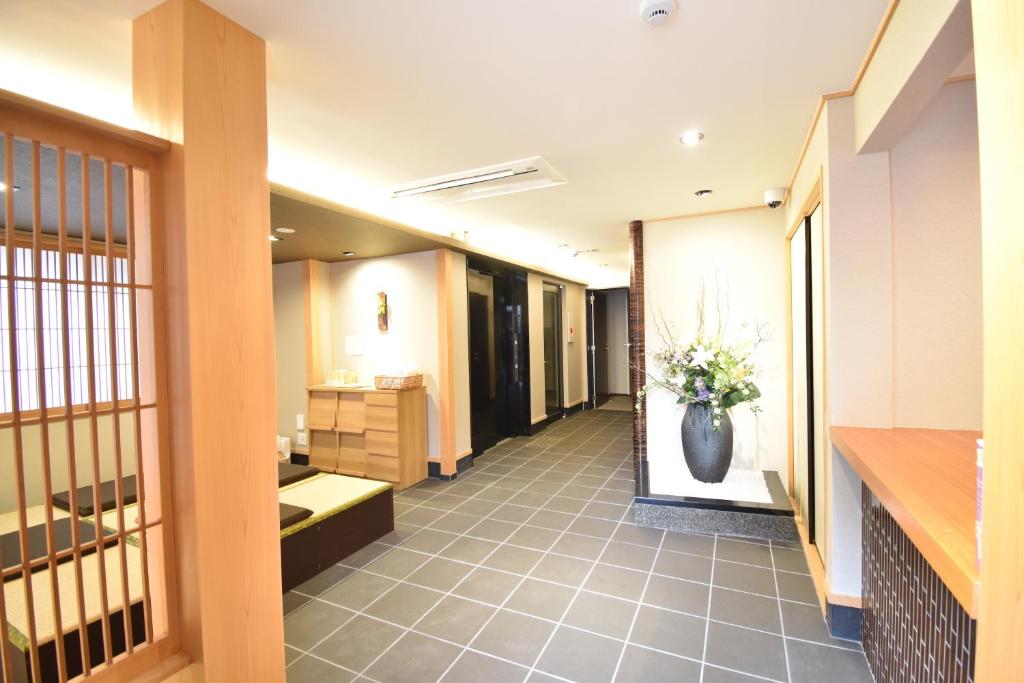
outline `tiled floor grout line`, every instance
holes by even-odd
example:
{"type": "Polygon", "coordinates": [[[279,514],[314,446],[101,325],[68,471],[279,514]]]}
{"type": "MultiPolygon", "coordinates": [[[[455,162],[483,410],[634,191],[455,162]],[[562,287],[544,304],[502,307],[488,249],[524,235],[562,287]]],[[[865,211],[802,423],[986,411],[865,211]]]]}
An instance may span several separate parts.
{"type": "MultiPolygon", "coordinates": [[[[409,577],[428,562],[431,560],[429,558],[412,570],[401,579],[394,579],[394,577],[389,577],[396,581],[395,585],[391,587],[366,606],[364,609],[371,607],[375,603],[393,590],[394,590],[397,585],[404,582],[404,579],[409,577]]],[[[382,652],[362,670],[361,675],[365,675],[365,672],[369,670],[373,665],[401,640],[404,636],[404,634],[398,637],[393,643],[382,652]]],[[[539,469],[537,476],[530,482],[535,482],[540,480],[544,475],[551,471],[551,469],[559,463],[565,460],[565,458],[570,457],[569,455],[565,455],[560,458],[550,466],[546,469],[541,471],[539,469]]],[[[454,591],[467,577],[468,579],[469,574],[467,574],[454,585],[451,590],[447,592],[447,594],[442,596],[439,600],[432,605],[430,609],[434,609],[446,596],[451,594],[451,591],[454,591]]],[[[532,515],[517,526],[516,530],[511,533],[514,534],[525,526],[527,521],[537,514],[542,507],[536,509],[532,515]]],[[[461,534],[456,534],[456,538],[451,541],[442,548],[440,552],[441,552],[452,544],[456,542],[461,538],[465,536],[466,532],[468,532],[472,527],[461,534]]],[[[496,552],[502,547],[503,543],[497,543],[496,547],[481,561],[486,561],[492,554],[496,552]]],[[[553,498],[554,498],[558,491],[562,490],[564,487],[569,485],[569,482],[567,482],[555,492],[549,495],[547,503],[553,498]]],[[[513,590],[513,593],[510,593],[505,602],[511,597],[511,596],[525,580],[525,575],[522,580],[518,583],[516,589],[513,590]]],[[[388,551],[371,561],[370,564],[393,551],[388,551]]],[[[459,656],[454,659],[452,663],[448,668],[450,669],[461,656],[461,651],[459,656]]],[[[481,629],[481,631],[483,630],[493,617],[493,614],[489,620],[484,625],[481,629]]],[[[425,612],[413,625],[413,626],[421,620],[426,614],[425,612]]],[[[470,642],[470,646],[473,641],[479,635],[479,631],[470,642]]],[[[440,519],[448,514],[453,511],[447,511],[446,513],[437,519],[440,519]]],[[[327,639],[325,638],[313,646],[315,647],[327,639]]],[[[602,453],[607,449],[608,445],[600,452],[602,453]]],[[[543,559],[543,556],[536,561],[539,562],[543,559]]],[[[438,529],[438,531],[445,531],[442,529],[438,529]]],[[[582,429],[582,426],[575,431],[582,429]]],[[[412,630],[410,627],[406,630],[412,630]]],[[[432,635],[429,637],[437,637],[432,635]]],[[[337,629],[336,628],[335,632],[341,628],[337,629]]],[[[460,646],[463,647],[469,647],[467,646],[460,646]]],[[[450,531],[445,533],[451,533],[450,531]]],[[[330,635],[326,637],[330,638],[330,635]]],[[[447,674],[447,668],[445,672],[447,674]]],[[[447,558],[441,558],[444,559],[449,559],[447,558]]],[[[501,607],[498,608],[500,611],[501,607]]],[[[429,634],[423,634],[426,635],[431,635],[429,634]]],[[[474,528],[476,525],[474,523],[474,528]]],[[[416,550],[412,552],[417,552],[416,550]]],[[[410,585],[415,585],[414,583],[410,585]]],[[[494,613],[497,614],[497,611],[494,613]]],[[[611,478],[609,475],[609,479],[611,478]]],[[[484,520],[480,520],[481,522],[484,520]]],[[[337,582],[340,583],[341,581],[337,582]]]]}
{"type": "Polygon", "coordinates": [[[769,554],[772,564],[772,572],[775,589],[778,600],[777,602],[780,624],[780,630],[782,638],[784,660],[786,671],[786,679],[788,683],[791,683],[791,674],[789,662],[788,647],[785,632],[786,632],[781,599],[781,593],[779,589],[778,578],[775,572],[775,563],[770,540],[769,543],[769,554]]]}
{"type": "MultiPolygon", "coordinates": [[[[505,606],[512,597],[520,588],[525,582],[535,568],[548,556],[551,547],[554,547],[566,532],[562,531],[552,544],[548,548],[547,550],[543,551],[541,555],[523,575],[516,585],[498,607],[496,611],[488,618],[469,642],[470,647],[496,616],[505,606]]],[[[456,664],[462,655],[455,658],[444,672],[439,676],[438,681],[444,678],[447,674],[456,664]]],[[[521,528],[543,508],[543,506],[535,511],[520,527],[521,528]]],[[[594,457],[598,457],[606,451],[612,444],[608,444],[598,453],[594,457]]],[[[574,521],[578,519],[582,515],[582,511],[574,516],[574,521]]],[[[532,674],[533,669],[531,667],[525,676],[527,677],[532,674]]],[[[612,479],[612,474],[605,480],[605,484],[612,479]]],[[[556,496],[557,492],[549,498],[548,502],[556,496]]],[[[558,490],[562,490],[565,486],[569,485],[568,482],[558,490]]],[[[557,626],[552,632],[552,634],[557,630],[557,626]]],[[[593,497],[597,495],[598,488],[593,497]]],[[[626,459],[624,455],[623,460],[626,459]]],[[[625,516],[625,512],[622,514],[625,516]]]]}
{"type": "MultiPolygon", "coordinates": [[[[628,426],[613,424],[596,425],[590,420],[565,433],[547,447],[537,449],[527,437],[516,447],[511,447],[517,440],[501,445],[502,451],[491,463],[481,463],[457,481],[408,491],[419,491],[416,495],[406,499],[402,492],[396,496],[396,506],[402,516],[417,508],[437,514],[425,524],[397,521],[394,537],[374,542],[379,553],[360,566],[340,561],[337,566],[354,571],[311,596],[297,589],[291,592],[312,602],[323,603],[352,613],[340,626],[306,650],[292,645],[286,645],[296,656],[289,666],[301,660],[305,655],[353,675],[360,680],[374,680],[366,674],[387,653],[401,647],[398,642],[408,642],[407,634],[412,633],[458,649],[440,678],[447,675],[467,651],[504,663],[524,672],[524,678],[533,675],[561,627],[616,642],[622,646],[612,674],[613,680],[622,670],[626,649],[632,646],[678,659],[700,663],[702,681],[706,668],[713,668],[770,681],[774,679],[707,662],[709,626],[713,622],[782,638],[784,647],[789,640],[837,650],[857,651],[851,647],[787,636],[782,621],[782,602],[809,607],[817,604],[782,598],[779,589],[779,573],[807,577],[808,573],[777,568],[775,550],[795,551],[785,545],[759,543],[739,538],[695,534],[713,540],[712,557],[666,548],[668,533],[661,530],[657,547],[615,538],[633,510],[633,504],[620,502],[632,470],[623,466],[629,456],[608,456],[609,451],[629,448],[628,440],[613,438],[606,441],[601,436],[628,426]],[[642,607],[701,618],[688,612],[644,603],[653,576],[707,586],[709,593],[703,653],[699,660],[630,641],[642,607]],[[719,562],[772,572],[780,618],[781,634],[710,618],[715,566],[719,562]],[[501,610],[551,624],[552,631],[530,666],[472,646],[501,610]],[[359,616],[400,630],[396,639],[359,672],[313,653],[314,649],[359,616]],[[565,623],[570,611],[583,592],[633,603],[633,616],[624,639],[565,623]],[[466,646],[418,628],[430,613],[450,596],[494,610],[466,646]],[[508,607],[513,597],[528,580],[575,591],[558,621],[508,607]],[[430,605],[409,627],[365,612],[403,585],[438,595],[436,600],[423,596],[430,605]],[[583,588],[599,564],[630,572],[646,574],[639,600],[633,600],[583,588]],[[358,573],[381,577],[394,583],[358,611],[322,596],[358,573]],[[499,605],[454,593],[479,568],[519,578],[499,605]],[[710,560],[712,577],[708,583],[653,571],[663,553],[710,560]],[[468,572],[447,590],[417,583],[409,578],[435,559],[468,567],[468,572]],[[577,586],[560,582],[558,573],[553,580],[531,575],[548,556],[568,558],[591,566],[577,586]],[[771,567],[718,557],[719,539],[767,548],[771,557],[771,567]],[[656,551],[648,571],[601,560],[613,543],[656,551]],[[400,577],[379,573],[365,568],[400,548],[425,559],[400,577]],[[522,573],[482,565],[503,546],[539,554],[522,573]],[[582,557],[553,551],[555,547],[567,534],[601,544],[600,552],[582,557]],[[464,538],[494,545],[485,555],[462,555],[476,561],[442,556],[464,538]],[[606,538],[568,529],[581,519],[588,519],[612,525],[606,538]],[[546,544],[542,535],[536,547],[506,542],[526,528],[544,532],[555,541],[546,544]],[[435,552],[403,546],[427,530],[435,532],[442,543],[435,552]],[[457,522],[465,516],[474,518],[470,527],[459,533],[433,525],[451,514],[453,528],[462,528],[457,522]],[[473,535],[473,530],[485,521],[499,522],[494,538],[473,535]],[[522,494],[532,494],[539,504],[533,505],[510,501],[522,494]],[[613,508],[623,508],[618,520],[599,516],[613,508]],[[567,438],[588,431],[594,432],[576,443],[565,444],[567,438]],[[543,513],[553,513],[551,522],[533,522],[543,513]],[[577,498],[578,488],[593,490],[588,498],[577,498]],[[503,508],[509,511],[508,519],[490,516],[503,508]],[[574,503],[550,507],[556,498],[574,503]],[[497,500],[488,500],[487,490],[492,490],[497,500]],[[461,483],[469,483],[470,487],[451,490],[461,483]],[[478,502],[475,513],[469,502],[478,502]],[[494,540],[510,529],[503,540],[494,540]],[[583,451],[600,449],[586,456],[583,451]],[[502,468],[489,473],[492,466],[502,468]],[[576,508],[578,512],[564,512],[576,508]]],[[[724,590],[761,597],[772,596],[721,586],[724,590]]],[[[544,672],[546,676],[573,683],[569,678],[544,672]]],[[[788,649],[784,649],[788,680],[790,676],[788,649]]],[[[304,605],[292,610],[291,615],[299,612],[304,605]]]]}
{"type": "MultiPolygon", "coordinates": [[[[375,603],[383,598],[403,582],[404,578],[410,576],[431,560],[431,557],[427,557],[424,561],[408,572],[405,576],[401,578],[391,577],[386,577],[395,581],[395,584],[386,590],[380,595],[362,608],[360,611],[370,608],[375,603]]],[[[354,618],[360,614],[358,612],[355,614],[329,633],[323,638],[315,643],[313,645],[305,654],[313,654],[312,651],[314,649],[324,642],[347,625],[354,618]]],[[[391,548],[391,550],[387,551],[374,559],[367,563],[367,566],[377,560],[386,555],[391,554],[391,552],[398,548],[397,546],[391,548]]],[[[350,576],[346,576],[341,579],[336,583],[320,592],[320,595],[322,595],[348,578],[350,576]]],[[[447,548],[451,544],[456,542],[465,534],[457,534],[455,538],[448,544],[441,549],[442,551],[447,548]]],[[[357,675],[361,675],[371,666],[376,662],[376,659],[368,665],[362,672],[357,672],[356,671],[357,675]]],[[[498,544],[492,552],[488,556],[499,549],[502,544],[498,544]]],[[[378,655],[377,660],[390,649],[390,647],[383,652],[378,655]]],[[[539,479],[546,471],[538,475],[537,479],[539,479]]],[[[526,524],[524,520],[524,523],[519,525],[519,528],[526,524]]],[[[397,643],[401,638],[401,635],[395,642],[397,643]]],[[[458,585],[457,583],[455,587],[461,584],[461,579],[458,585]]],[[[432,609],[436,606],[436,602],[435,605],[430,608],[432,609]]],[[[339,607],[343,607],[345,609],[350,609],[344,607],[339,605],[339,607]]],[[[438,602],[443,599],[443,595],[442,597],[438,602]]],[[[553,493],[551,497],[555,497],[553,493]]],[[[562,458],[564,461],[564,457],[569,457],[565,456],[562,458]]],[[[437,531],[443,531],[442,529],[437,531]]],[[[450,531],[445,533],[451,533],[450,531]]],[[[372,573],[371,571],[366,573],[372,573]]],[[[464,579],[467,577],[463,577],[463,581],[464,579]]],[[[370,616],[369,614],[364,616],[370,616]]],[[[416,551],[410,551],[413,552],[418,552],[416,551]]],[[[392,642],[392,647],[394,644],[392,642]]],[[[329,661],[328,659],[324,661],[329,661]]],[[[350,669],[345,669],[350,671],[350,669]]],[[[436,554],[433,556],[436,557],[436,554]]],[[[448,514],[447,512],[444,514],[448,514]]]]}
{"type": "MultiPolygon", "coordinates": [[[[532,676],[551,642],[564,622],[564,620],[575,603],[580,593],[592,574],[594,570],[598,565],[600,561],[595,561],[593,565],[590,567],[570,601],[563,611],[558,623],[552,631],[544,645],[538,653],[530,669],[529,675],[532,676]]],[[[605,543],[601,551],[597,555],[598,560],[604,555],[618,530],[621,526],[628,510],[626,510],[605,543]]],[[[559,539],[567,532],[564,531],[560,534],[559,539]]],[[[662,532],[662,538],[664,538],[664,532],[662,532]]]]}
{"type": "MultiPolygon", "coordinates": [[[[635,603],[639,606],[691,617],[703,620],[707,618],[699,614],[647,603],[641,603],[618,596],[582,588],[581,592],[626,602],[635,603]]],[[[558,624],[557,620],[532,614],[508,607],[501,607],[478,599],[452,593],[451,596],[490,608],[500,609],[554,624],[558,624]]],[[[447,596],[447,592],[421,584],[365,570],[360,570],[367,574],[409,585],[433,592],[441,593],[447,596]]],[[[779,633],[713,618],[712,622],[780,638],[779,633]]],[[[847,651],[858,651],[857,648],[841,646],[788,635],[786,639],[847,651]]],[[[296,591],[292,591],[312,601],[317,601],[350,611],[358,611],[344,605],[333,602],[321,596],[314,596],[296,591]]],[[[596,632],[582,627],[562,623],[565,627],[625,643],[623,639],[596,632]]],[[[547,583],[574,590],[575,586],[550,581],[527,575],[526,578],[540,582],[547,583]]],[[[661,651],[653,647],[631,642],[629,644],[657,651],[661,651]]],[[[501,570],[495,570],[489,567],[480,567],[515,576],[521,576],[514,573],[501,570]]],[[[371,614],[363,614],[369,618],[387,622],[383,619],[371,614]]],[[[681,655],[674,655],[685,659],[698,660],[681,655]]],[[[729,669],[720,665],[710,664],[718,668],[729,669]]],[[[294,646],[288,646],[298,650],[302,649],[294,646]]],[[[661,576],[656,573],[651,576],[661,576]]]]}
{"type": "Polygon", "coordinates": [[[707,650],[711,619],[711,605],[714,587],[714,572],[717,553],[718,536],[716,534],[714,542],[712,558],[711,573],[709,581],[709,590],[706,614],[704,642],[701,663],[700,682],[703,683],[705,670],[707,665],[707,650]]]}
{"type": "MultiPolygon", "coordinates": [[[[428,559],[407,574],[401,579],[397,579],[396,584],[387,590],[370,603],[364,609],[371,607],[375,603],[393,590],[404,581],[404,578],[408,578],[410,576],[430,561],[430,559],[428,559]]],[[[441,596],[431,607],[427,612],[414,622],[413,627],[421,621],[426,615],[429,611],[434,609],[442,600],[449,595],[465,581],[472,572],[469,572],[458,581],[446,594],[441,596]]],[[[389,646],[386,648],[363,669],[360,673],[360,675],[364,675],[375,663],[394,647],[397,643],[403,639],[405,634],[402,634],[389,646]]],[[[479,631],[474,638],[469,641],[469,644],[465,646],[459,646],[463,648],[463,649],[453,660],[449,667],[445,670],[445,674],[458,660],[462,655],[466,648],[468,648],[479,634],[479,631]]],[[[456,542],[461,538],[464,537],[467,532],[476,526],[474,523],[474,527],[471,527],[465,531],[461,534],[456,534],[457,537],[451,541],[440,550],[442,551],[447,548],[451,545],[456,542]]],[[[525,526],[527,521],[536,515],[537,511],[542,508],[538,508],[532,515],[517,526],[516,531],[512,531],[512,536],[525,526]]],[[[556,462],[551,465],[548,469],[540,472],[533,481],[534,482],[538,481],[553,467],[558,463],[556,462]]],[[[492,551],[481,561],[485,561],[488,559],[504,545],[503,543],[498,543],[492,551]]],[[[520,581],[516,588],[506,599],[506,602],[517,589],[518,591],[518,586],[522,584],[523,581],[520,581]]],[[[555,497],[556,493],[553,493],[549,496],[548,501],[555,497]]],[[[568,482],[558,489],[559,491],[563,488],[568,485],[568,482]]],[[[570,457],[568,456],[563,456],[558,462],[563,461],[565,457],[570,457]]],[[[385,552],[381,557],[390,553],[392,551],[385,552]]],[[[481,631],[487,626],[486,622],[481,629],[481,631]]],[[[443,517],[450,513],[451,511],[444,513],[446,514],[441,516],[443,517]]],[[[370,564],[375,561],[380,558],[375,558],[375,560],[372,560],[370,564]]],[[[412,631],[412,627],[408,627],[408,631],[412,631]]],[[[492,615],[491,618],[492,620],[494,615],[492,615]]],[[[476,523],[478,524],[484,520],[476,523]]],[[[438,531],[444,531],[443,529],[438,531]]],[[[487,624],[490,620],[489,618],[487,624]]],[[[497,614],[497,611],[494,613],[497,614]]],[[[440,517],[437,519],[441,519],[440,517]]],[[[499,610],[501,609],[499,606],[499,610]]],[[[433,637],[437,636],[430,636],[433,637]]]]}
{"type": "MultiPolygon", "coordinates": [[[[564,529],[538,526],[525,523],[528,528],[557,532],[565,531],[567,533],[595,540],[604,541],[607,537],[581,533],[564,529]]],[[[767,571],[772,571],[770,567],[759,565],[728,560],[718,557],[717,562],[739,565],[767,571]]],[[[665,548],[663,552],[711,561],[711,557],[678,551],[665,548]]],[[[704,585],[710,585],[705,582],[655,572],[655,575],[704,585]]],[[[640,570],[636,568],[605,561],[601,561],[602,564],[645,574],[645,570],[640,570]]],[[[482,541],[497,542],[492,539],[481,536],[475,536],[471,534],[472,528],[460,535],[464,537],[482,541]]],[[[650,549],[651,546],[620,540],[614,542],[642,549],[650,549]]],[[[774,597],[772,596],[725,586],[718,586],[725,589],[765,597],[774,597]]],[[[417,526],[417,532],[427,529],[451,534],[455,533],[431,527],[422,527],[408,523],[404,526],[417,526]]],[[[563,553],[552,552],[551,554],[558,556],[589,561],[598,561],[563,553]]],[[[817,605],[819,604],[786,598],[782,598],[783,601],[806,605],[817,605]]],[[[798,576],[810,577],[810,574],[783,570],[775,570],[775,571],[798,576]]],[[[511,547],[533,550],[537,549],[515,544],[505,543],[511,547]]],[[[587,518],[617,524],[615,521],[602,518],[589,517],[587,518]]],[[[378,540],[377,543],[391,547],[403,547],[378,540]]],[[[343,561],[336,564],[359,569],[353,565],[345,565],[343,561]]],[[[473,564],[462,560],[453,559],[453,561],[469,564],[473,564]]],[[[572,515],[572,513],[558,513],[566,515],[572,515]]],[[[412,549],[413,552],[426,552],[412,549]]],[[[514,522],[505,522],[511,524],[517,524],[514,522]]]]}
{"type": "MultiPolygon", "coordinates": [[[[392,549],[401,548],[410,552],[426,555],[431,558],[438,557],[457,563],[478,568],[482,567],[488,569],[501,573],[513,575],[518,575],[516,572],[485,566],[481,564],[439,555],[449,546],[446,546],[434,554],[424,551],[406,547],[399,545],[393,546],[389,544],[381,543],[392,549]]],[[[551,551],[547,551],[548,556],[549,555],[588,562],[596,562],[603,565],[637,573],[649,573],[645,570],[642,570],[597,559],[593,559],[551,551]]],[[[764,594],[726,586],[715,586],[723,590],[766,598],[778,598],[783,602],[812,607],[819,607],[819,604],[764,594]]],[[[468,531],[455,538],[465,538],[499,544],[518,549],[544,552],[537,548],[502,542],[480,536],[472,536],[468,531]]],[[[654,576],[695,584],[705,586],[710,586],[710,583],[656,572],[652,572],[654,576]]],[[[531,577],[538,581],[571,588],[577,588],[573,585],[563,583],[550,579],[531,577]]],[[[710,561],[708,557],[677,552],[662,548],[662,552],[673,553],[710,561]]],[[[365,570],[365,565],[362,567],[346,564],[342,561],[337,565],[356,570],[365,570]]],[[[562,530],[526,525],[531,528],[554,532],[558,532],[562,530]]],[[[606,541],[608,537],[599,537],[586,535],[586,537],[598,541],[606,541]]],[[[648,550],[652,549],[651,546],[647,546],[636,544],[627,544],[634,547],[648,550]]],[[[597,595],[606,595],[606,594],[588,589],[583,589],[587,592],[591,592],[597,595]]],[[[768,569],[757,565],[743,564],[747,566],[762,569],[768,569]]],[[[612,539],[616,543],[626,544],[626,542],[612,539]]],[[[583,535],[565,530],[565,533],[579,535],[583,535]]],[[[381,576],[388,578],[395,579],[395,577],[379,574],[381,576]]],[[[422,528],[421,530],[435,530],[430,528],[422,528]]],[[[381,553],[383,554],[373,559],[375,560],[387,553],[381,553]]],[[[607,596],[622,599],[617,596],[613,596],[607,596]]],[[[717,561],[722,563],[721,557],[717,561]]],[[[809,576],[802,574],[796,574],[802,576],[809,576]]],[[[293,589],[293,592],[301,592],[293,589]]],[[[340,578],[339,582],[345,580],[340,578]]]]}
{"type": "Polygon", "coordinates": [[[663,532],[656,551],[642,591],[633,614],[631,622],[626,634],[625,643],[619,655],[611,680],[613,683],[616,679],[626,652],[630,644],[633,631],[640,611],[644,605],[644,599],[660,555],[664,545],[664,541],[667,535],[663,532]]]}

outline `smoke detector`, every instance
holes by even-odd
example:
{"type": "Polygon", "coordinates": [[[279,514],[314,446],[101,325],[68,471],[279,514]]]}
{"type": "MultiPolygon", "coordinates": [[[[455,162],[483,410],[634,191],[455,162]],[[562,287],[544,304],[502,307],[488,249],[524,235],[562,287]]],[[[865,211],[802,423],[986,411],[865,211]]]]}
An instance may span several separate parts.
{"type": "Polygon", "coordinates": [[[659,26],[665,24],[675,9],[675,0],[641,0],[641,15],[644,21],[652,26],[659,26]]]}

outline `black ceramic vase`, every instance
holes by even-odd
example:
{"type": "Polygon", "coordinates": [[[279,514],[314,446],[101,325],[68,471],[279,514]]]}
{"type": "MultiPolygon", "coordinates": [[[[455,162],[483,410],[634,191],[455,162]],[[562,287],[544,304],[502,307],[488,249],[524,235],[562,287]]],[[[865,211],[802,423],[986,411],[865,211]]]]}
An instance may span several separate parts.
{"type": "Polygon", "coordinates": [[[708,483],[718,483],[723,481],[730,467],[733,451],[733,427],[728,412],[723,412],[718,431],[713,428],[712,412],[710,406],[697,403],[692,403],[687,406],[681,425],[681,438],[685,461],[690,472],[697,480],[708,483]]]}

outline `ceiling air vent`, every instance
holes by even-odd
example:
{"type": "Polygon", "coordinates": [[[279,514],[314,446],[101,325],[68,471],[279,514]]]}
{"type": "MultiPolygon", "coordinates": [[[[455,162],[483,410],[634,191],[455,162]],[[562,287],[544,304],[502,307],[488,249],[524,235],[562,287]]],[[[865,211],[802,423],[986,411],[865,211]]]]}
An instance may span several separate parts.
{"type": "Polygon", "coordinates": [[[555,186],[566,182],[565,178],[540,156],[409,182],[392,188],[392,199],[446,202],[462,202],[555,186]]]}

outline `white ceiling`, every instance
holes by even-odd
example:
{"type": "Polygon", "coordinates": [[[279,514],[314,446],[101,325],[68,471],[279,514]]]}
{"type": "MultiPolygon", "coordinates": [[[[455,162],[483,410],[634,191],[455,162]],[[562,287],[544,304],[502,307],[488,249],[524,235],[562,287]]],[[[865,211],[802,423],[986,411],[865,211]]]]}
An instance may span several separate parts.
{"type": "MultiPolygon", "coordinates": [[[[820,94],[848,88],[882,16],[888,0],[683,0],[667,25],[654,29],[640,21],[638,0],[338,0],[208,0],[210,4],[269,41],[270,180],[441,234],[469,230],[469,243],[600,284],[621,284],[626,272],[626,224],[632,220],[747,206],[759,203],[765,188],[787,183],[820,94]],[[538,155],[544,156],[569,182],[558,187],[465,203],[425,207],[391,201],[388,189],[398,183],[538,155]],[[696,148],[684,148],[676,140],[689,127],[705,131],[706,141],[696,148]],[[569,252],[590,247],[600,251],[574,259],[569,252]],[[714,195],[697,200],[694,190],[712,188],[714,195]]],[[[151,0],[40,1],[6,0],[0,25],[0,86],[121,122],[130,121],[130,18],[156,3],[151,0]]]]}

